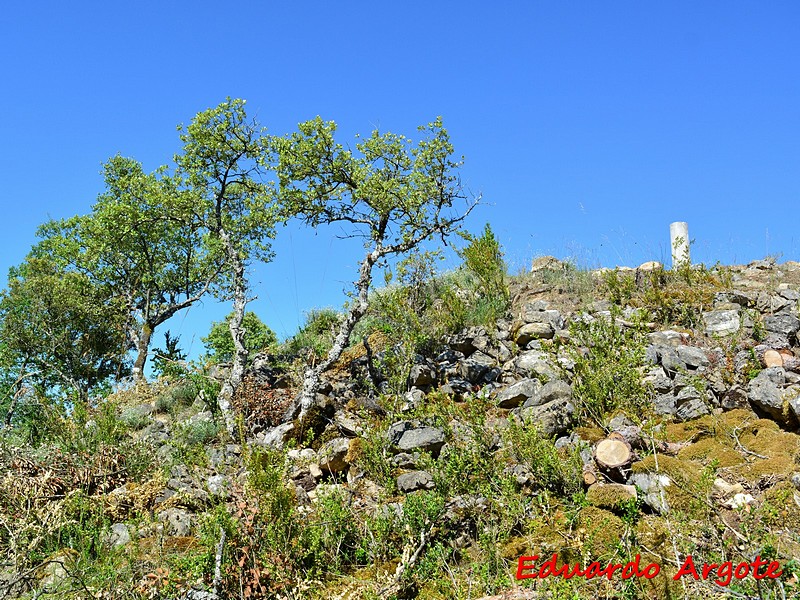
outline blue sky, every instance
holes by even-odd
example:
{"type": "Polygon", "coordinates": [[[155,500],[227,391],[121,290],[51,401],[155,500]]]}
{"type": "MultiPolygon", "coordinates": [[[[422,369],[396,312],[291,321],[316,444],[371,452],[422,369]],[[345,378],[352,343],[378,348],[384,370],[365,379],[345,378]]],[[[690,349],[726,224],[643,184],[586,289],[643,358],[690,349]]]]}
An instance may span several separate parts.
{"type": "MultiPolygon", "coordinates": [[[[571,257],[583,266],[632,264],[668,257],[668,223],[688,220],[696,261],[734,263],[776,254],[783,260],[800,260],[800,4],[793,2],[501,2],[299,2],[198,2],[14,2],[2,9],[0,47],[3,58],[2,128],[0,132],[0,272],[21,261],[33,242],[36,227],[45,220],[87,212],[102,187],[101,164],[116,152],[139,159],[150,169],[168,161],[179,145],[175,126],[229,96],[246,98],[249,110],[273,133],[285,133],[316,114],[339,123],[343,141],[376,128],[414,136],[417,126],[442,115],[459,154],[465,155],[462,182],[485,202],[468,223],[477,233],[488,220],[503,244],[512,270],[520,270],[539,254],[571,257]]],[[[342,305],[342,291],[355,274],[359,249],[333,239],[331,231],[310,232],[291,227],[278,232],[275,261],[254,271],[257,313],[282,336],[290,335],[310,307],[342,305]]],[[[221,318],[228,309],[209,302],[169,324],[195,352],[210,319],[221,318]]]]}

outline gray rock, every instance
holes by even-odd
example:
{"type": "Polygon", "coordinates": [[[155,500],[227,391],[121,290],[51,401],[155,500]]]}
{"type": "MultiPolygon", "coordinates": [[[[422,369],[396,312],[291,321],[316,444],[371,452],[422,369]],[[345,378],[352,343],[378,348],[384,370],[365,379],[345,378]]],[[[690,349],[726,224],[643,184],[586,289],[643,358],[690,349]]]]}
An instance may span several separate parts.
{"type": "MultiPolygon", "coordinates": [[[[358,437],[362,432],[362,428],[356,419],[342,411],[338,411],[334,416],[333,422],[343,436],[350,438],[358,437]]],[[[415,391],[424,397],[424,393],[415,388],[413,391],[415,391]]],[[[407,392],[410,394],[413,392],[407,392]]]]}
{"type": "Polygon", "coordinates": [[[659,394],[654,401],[654,409],[657,414],[662,415],[674,415],[677,411],[677,400],[675,396],[671,394],[659,394]]]}
{"type": "Polygon", "coordinates": [[[735,384],[723,395],[721,405],[724,410],[731,410],[739,408],[745,408],[749,406],[747,398],[747,391],[739,385],[735,384]]]}
{"type": "Polygon", "coordinates": [[[684,387],[680,389],[676,395],[676,400],[678,407],[691,400],[700,399],[704,398],[704,394],[692,385],[684,387]]]}
{"type": "Polygon", "coordinates": [[[561,435],[566,433],[572,425],[575,411],[575,407],[570,400],[563,399],[561,400],[556,400],[540,406],[525,408],[521,410],[520,414],[523,418],[528,419],[539,426],[543,435],[549,438],[561,435]]]}
{"type": "Polygon", "coordinates": [[[167,531],[168,535],[183,537],[189,536],[191,532],[193,518],[190,512],[176,508],[170,508],[160,512],[156,516],[157,520],[164,523],[167,531]]]}
{"type": "Polygon", "coordinates": [[[457,378],[450,379],[444,384],[439,387],[439,391],[444,394],[453,396],[456,401],[463,401],[466,396],[474,390],[475,385],[463,379],[457,378]]]}
{"type": "Polygon", "coordinates": [[[748,387],[748,399],[752,405],[769,415],[770,417],[779,422],[785,422],[783,393],[781,387],[785,381],[785,374],[783,368],[779,367],[771,367],[761,371],[750,383],[748,387]]]}
{"type": "Polygon", "coordinates": [[[408,421],[401,421],[389,427],[388,436],[390,443],[396,447],[399,452],[407,452],[417,450],[423,450],[431,452],[435,454],[440,451],[445,442],[445,437],[443,431],[437,428],[424,426],[415,428],[414,424],[408,421]]]}
{"type": "Polygon", "coordinates": [[[486,351],[490,345],[490,339],[486,330],[482,327],[470,327],[455,335],[447,338],[446,342],[452,348],[464,354],[465,356],[469,356],[477,350],[486,351]]]}
{"type": "Polygon", "coordinates": [[[519,328],[516,333],[515,340],[518,345],[523,347],[533,340],[550,339],[555,335],[555,329],[548,323],[526,323],[519,328]]]}
{"type": "Polygon", "coordinates": [[[562,380],[554,380],[547,383],[531,398],[525,401],[523,407],[539,406],[557,400],[570,400],[572,397],[572,389],[569,384],[562,380]]]}
{"type": "Polygon", "coordinates": [[[785,299],[795,303],[800,302],[800,291],[792,289],[783,289],[779,291],[779,295],[785,299]]]}
{"type": "Polygon", "coordinates": [[[433,367],[426,363],[417,363],[412,366],[410,371],[409,380],[410,385],[418,387],[431,385],[436,382],[436,373],[433,367]]]}
{"type": "Polygon", "coordinates": [[[322,445],[318,452],[318,465],[323,472],[334,474],[339,473],[347,469],[349,463],[345,460],[349,447],[350,441],[348,438],[340,437],[331,440],[322,445]]]}
{"type": "Polygon", "coordinates": [[[676,350],[681,361],[688,367],[692,369],[696,369],[700,367],[705,367],[711,364],[705,351],[699,348],[683,345],[679,345],[676,350]]]}
{"type": "Polygon", "coordinates": [[[230,483],[228,479],[225,475],[218,474],[209,477],[206,482],[207,487],[210,495],[221,499],[225,499],[229,496],[230,483]]]}
{"type": "Polygon", "coordinates": [[[703,313],[702,317],[704,322],[706,335],[713,336],[724,336],[731,335],[739,331],[741,324],[739,310],[717,310],[703,313]]]}
{"type": "Polygon", "coordinates": [[[407,453],[403,452],[394,456],[391,460],[392,463],[395,467],[403,469],[416,469],[416,464],[420,457],[420,453],[407,453]]]}
{"type": "Polygon", "coordinates": [[[686,370],[686,365],[681,359],[676,349],[669,347],[659,347],[658,351],[661,364],[665,371],[669,373],[677,373],[686,370]]]}
{"type": "Polygon", "coordinates": [[[624,415],[617,415],[608,422],[608,426],[609,430],[614,431],[619,431],[623,429],[628,427],[635,426],[634,422],[624,415]]]}
{"type": "Polygon", "coordinates": [[[701,399],[697,398],[693,398],[679,405],[675,414],[676,420],[680,422],[683,422],[698,418],[702,416],[710,413],[709,409],[701,399]]]}
{"type": "Polygon", "coordinates": [[[111,527],[108,533],[103,538],[103,542],[107,545],[113,548],[124,546],[131,541],[131,537],[129,529],[127,525],[123,523],[114,523],[111,527]]]}
{"type": "Polygon", "coordinates": [[[688,338],[687,334],[671,330],[655,331],[648,334],[648,338],[652,345],[669,346],[675,347],[684,343],[688,338]]]}
{"type": "Polygon", "coordinates": [[[496,397],[497,405],[501,408],[514,408],[534,397],[542,388],[542,384],[536,379],[524,379],[498,392],[496,397]]]}
{"type": "Polygon", "coordinates": [[[646,505],[656,512],[663,515],[669,513],[669,507],[664,490],[664,488],[670,485],[670,480],[666,476],[653,473],[638,473],[633,475],[627,480],[628,485],[634,485],[642,492],[639,496],[646,505]]]}
{"type": "Polygon", "coordinates": [[[765,329],[770,332],[779,334],[790,339],[795,336],[800,328],[800,319],[791,314],[784,313],[764,317],[764,321],[765,329]]]}
{"type": "Polygon", "coordinates": [[[412,472],[401,474],[397,479],[397,484],[399,491],[406,494],[419,490],[429,490],[434,488],[435,484],[432,475],[425,471],[412,471],[412,472]]]}
{"type": "Polygon", "coordinates": [[[275,449],[283,449],[286,443],[290,438],[295,428],[293,422],[287,422],[262,432],[256,436],[256,444],[275,449]]]}
{"type": "Polygon", "coordinates": [[[550,363],[548,354],[539,350],[528,350],[521,353],[515,360],[512,368],[521,375],[527,377],[532,377],[545,376],[549,378],[557,378],[557,372],[554,366],[550,363]]]}
{"type": "Polygon", "coordinates": [[[212,591],[193,589],[189,589],[181,598],[181,600],[219,600],[219,596],[212,591]]]}
{"type": "Polygon", "coordinates": [[[473,384],[485,381],[484,377],[492,368],[496,366],[496,360],[481,351],[475,351],[471,356],[460,363],[460,370],[462,377],[473,384]]]}
{"type": "Polygon", "coordinates": [[[800,422],[800,385],[794,384],[796,385],[791,385],[784,390],[783,396],[786,402],[790,412],[796,422],[800,422]]]}
{"type": "Polygon", "coordinates": [[[564,329],[565,323],[564,319],[558,310],[539,309],[541,305],[536,302],[529,302],[523,308],[520,314],[520,319],[526,323],[547,323],[555,330],[559,330],[564,329]]]}

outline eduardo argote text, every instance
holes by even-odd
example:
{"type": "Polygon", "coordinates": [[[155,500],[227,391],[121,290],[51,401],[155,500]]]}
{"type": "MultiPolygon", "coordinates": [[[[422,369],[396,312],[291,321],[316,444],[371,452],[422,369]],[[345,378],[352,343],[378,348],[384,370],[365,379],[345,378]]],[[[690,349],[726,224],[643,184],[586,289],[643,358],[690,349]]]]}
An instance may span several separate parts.
{"type": "MultiPolygon", "coordinates": [[[[616,577],[622,579],[639,578],[652,579],[662,571],[660,565],[651,563],[641,566],[641,557],[638,553],[632,560],[626,563],[613,563],[604,566],[597,562],[592,562],[583,569],[580,564],[558,566],[558,554],[553,552],[552,557],[538,564],[539,555],[519,557],[516,579],[541,579],[549,577],[561,577],[567,580],[577,576],[587,579],[606,577],[609,581],[616,577]]],[[[742,579],[749,577],[759,580],[767,578],[775,579],[783,575],[778,562],[763,559],[759,556],[751,562],[741,562],[737,564],[730,561],[719,563],[707,563],[696,565],[690,554],[684,561],[677,573],[673,576],[673,580],[678,580],[684,577],[691,577],[697,580],[706,580],[711,579],[720,586],[728,586],[733,579],[742,579]]]]}

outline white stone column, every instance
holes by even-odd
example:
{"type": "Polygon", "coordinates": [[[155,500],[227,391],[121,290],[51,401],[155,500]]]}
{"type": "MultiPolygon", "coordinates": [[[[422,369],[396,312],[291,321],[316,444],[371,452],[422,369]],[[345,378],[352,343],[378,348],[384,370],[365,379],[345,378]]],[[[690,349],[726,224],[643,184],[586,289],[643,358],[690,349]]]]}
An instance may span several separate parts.
{"type": "Polygon", "coordinates": [[[687,222],[674,222],[670,224],[670,240],[672,252],[672,267],[675,268],[680,265],[684,264],[688,265],[691,264],[690,257],[690,243],[687,222]]]}

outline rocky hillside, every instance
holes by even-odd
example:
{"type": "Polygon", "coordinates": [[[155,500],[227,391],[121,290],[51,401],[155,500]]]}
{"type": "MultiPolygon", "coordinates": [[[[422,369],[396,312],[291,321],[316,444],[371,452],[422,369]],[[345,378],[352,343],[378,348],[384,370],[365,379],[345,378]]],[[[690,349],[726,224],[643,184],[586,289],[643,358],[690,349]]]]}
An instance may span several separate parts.
{"type": "Polygon", "coordinates": [[[257,356],[234,400],[241,419],[237,440],[226,436],[213,400],[214,379],[226,376],[223,367],[201,376],[157,382],[113,393],[81,420],[76,414],[49,422],[47,436],[9,431],[0,445],[0,545],[6,558],[0,578],[0,598],[370,598],[471,599],[483,598],[791,598],[800,595],[800,342],[800,263],[766,260],[735,267],[662,269],[657,263],[587,273],[550,257],[536,260],[531,272],[510,279],[506,314],[491,323],[470,325],[416,349],[405,362],[393,336],[369,327],[331,371],[314,407],[301,419],[281,419],[297,391],[302,359],[257,356]],[[520,557],[540,557],[539,564],[555,554],[557,566],[624,565],[635,558],[660,567],[655,577],[633,576],[517,578],[520,557]],[[752,563],[757,557],[780,564],[781,577],[725,577],[724,564],[752,563]],[[673,579],[690,555],[701,573],[673,579]],[[702,564],[720,564],[702,575],[702,564]]]}

